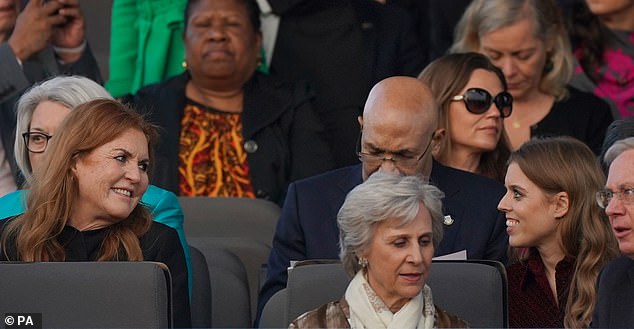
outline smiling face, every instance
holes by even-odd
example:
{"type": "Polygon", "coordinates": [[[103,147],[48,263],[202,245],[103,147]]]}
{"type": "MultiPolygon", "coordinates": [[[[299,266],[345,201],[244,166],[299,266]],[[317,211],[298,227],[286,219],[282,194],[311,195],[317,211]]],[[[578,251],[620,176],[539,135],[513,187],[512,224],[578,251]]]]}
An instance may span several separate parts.
{"type": "MultiPolygon", "coordinates": [[[[58,103],[49,101],[43,101],[37,105],[32,115],[29,130],[29,132],[41,132],[51,136],[54,136],[57,129],[66,116],[70,113],[70,109],[58,103]]],[[[32,171],[35,171],[39,168],[44,156],[44,153],[38,153],[28,152],[29,161],[32,171]]]]}
{"type": "Polygon", "coordinates": [[[533,96],[538,92],[549,50],[545,42],[534,35],[535,28],[532,19],[526,18],[518,21],[512,25],[498,29],[481,36],[479,52],[485,54],[497,66],[503,71],[508,85],[508,90],[516,101],[523,101],[533,96]]]}
{"type": "Polygon", "coordinates": [[[72,170],[78,182],[79,194],[74,203],[71,225],[78,229],[84,229],[88,224],[92,227],[107,226],[127,218],[132,211],[137,205],[149,182],[147,171],[149,159],[148,150],[148,142],[145,135],[138,129],[129,129],[111,141],[96,148],[86,155],[78,157],[72,170]]]}
{"type": "MultiPolygon", "coordinates": [[[[500,138],[503,127],[503,122],[498,109],[493,102],[486,113],[480,114],[475,114],[467,111],[464,101],[453,101],[449,103],[448,117],[450,136],[452,144],[452,154],[462,153],[477,154],[494,150],[500,138]]],[[[473,72],[467,84],[457,95],[464,95],[467,89],[474,88],[480,88],[486,90],[494,97],[503,91],[502,83],[494,73],[483,69],[476,69],[473,72]]]]}
{"type": "Polygon", "coordinates": [[[552,198],[546,194],[525,175],[517,163],[513,162],[509,165],[505,180],[506,193],[500,201],[498,207],[506,216],[507,232],[509,236],[509,245],[513,247],[535,247],[540,250],[555,248],[559,248],[559,235],[558,230],[559,222],[556,218],[557,214],[556,205],[552,198]]]}
{"type": "MultiPolygon", "coordinates": [[[[607,206],[605,210],[609,218],[612,229],[618,241],[621,252],[631,258],[634,258],[634,204],[624,203],[616,194],[607,206]]],[[[614,192],[619,192],[628,189],[634,188],[634,150],[627,150],[613,160],[610,166],[606,186],[606,188],[614,192]]]]}
{"type": "Polygon", "coordinates": [[[370,285],[376,293],[392,311],[399,309],[412,298],[419,294],[424,286],[428,276],[432,258],[434,253],[431,216],[424,204],[420,203],[419,211],[413,220],[407,224],[399,226],[400,221],[395,219],[389,219],[378,223],[368,249],[362,256],[367,258],[368,262],[367,273],[367,278],[370,285]]]}
{"type": "Polygon", "coordinates": [[[252,25],[245,5],[239,0],[201,0],[191,8],[191,14],[188,20],[184,38],[186,54],[186,60],[193,79],[197,81],[212,80],[225,81],[231,85],[241,87],[244,82],[248,80],[257,67],[258,56],[261,44],[261,35],[252,25]]]}

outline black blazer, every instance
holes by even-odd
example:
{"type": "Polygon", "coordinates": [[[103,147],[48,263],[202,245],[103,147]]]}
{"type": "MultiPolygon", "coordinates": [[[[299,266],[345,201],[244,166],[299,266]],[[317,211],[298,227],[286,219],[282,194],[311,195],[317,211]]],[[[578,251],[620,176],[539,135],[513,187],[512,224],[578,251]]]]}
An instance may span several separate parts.
{"type": "MultiPolygon", "coordinates": [[[[339,259],[339,232],[336,220],[339,209],[343,203],[348,192],[362,182],[361,165],[357,165],[339,169],[291,184],[277,226],[267,267],[267,277],[259,297],[257,320],[265,304],[274,293],[286,286],[287,270],[291,260],[320,259],[339,259]]],[[[443,213],[453,219],[453,223],[444,227],[444,237],[436,251],[435,255],[443,255],[466,249],[468,259],[482,259],[497,260],[505,263],[508,241],[504,215],[497,210],[497,204],[505,192],[505,188],[499,183],[486,177],[446,167],[434,161],[431,177],[432,182],[444,192],[443,213]]]]}
{"type": "MultiPolygon", "coordinates": [[[[244,86],[244,104],[242,116],[244,144],[255,143],[257,148],[246,148],[251,181],[257,197],[280,203],[290,182],[324,172],[332,168],[332,156],[325,140],[323,127],[313,111],[311,103],[312,95],[305,83],[292,84],[257,73],[244,86]]],[[[123,101],[132,101],[139,111],[146,112],[148,120],[162,128],[159,144],[157,145],[152,184],[179,194],[178,152],[179,148],[180,125],[186,102],[185,87],[190,78],[187,72],[166,81],[143,88],[132,98],[128,98],[123,101]]]]}
{"type": "Polygon", "coordinates": [[[626,256],[623,256],[607,264],[603,269],[598,280],[598,284],[597,303],[593,315],[591,327],[596,328],[634,328],[634,260],[626,256]]]}

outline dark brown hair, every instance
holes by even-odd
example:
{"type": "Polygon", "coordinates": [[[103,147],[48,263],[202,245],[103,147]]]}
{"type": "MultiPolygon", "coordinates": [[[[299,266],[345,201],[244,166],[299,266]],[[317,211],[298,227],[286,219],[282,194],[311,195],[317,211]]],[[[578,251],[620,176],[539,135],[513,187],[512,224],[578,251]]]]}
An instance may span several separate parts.
{"type": "MultiPolygon", "coordinates": [[[[439,107],[439,128],[443,128],[449,133],[449,107],[453,96],[457,95],[468,83],[473,72],[477,69],[482,69],[494,73],[499,79],[503,89],[507,91],[507,84],[502,71],[491,63],[487,57],[481,54],[473,52],[449,54],[434,61],[425,68],[418,78],[429,86],[439,107]]],[[[509,139],[503,129],[501,135],[494,151],[483,153],[481,157],[478,172],[483,175],[494,179],[503,182],[506,171],[506,163],[511,151],[509,139]]],[[[452,142],[448,136],[441,141],[435,156],[442,164],[452,151],[452,142]]]]}

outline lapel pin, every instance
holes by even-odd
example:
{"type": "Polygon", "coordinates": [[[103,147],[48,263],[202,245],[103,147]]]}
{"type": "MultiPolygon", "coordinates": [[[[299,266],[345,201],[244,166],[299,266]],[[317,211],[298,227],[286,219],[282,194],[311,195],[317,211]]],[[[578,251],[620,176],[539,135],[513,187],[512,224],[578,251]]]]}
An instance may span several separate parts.
{"type": "Polygon", "coordinates": [[[454,223],[454,219],[450,216],[452,215],[445,215],[444,218],[443,222],[445,226],[446,225],[449,226],[453,224],[454,223]]]}

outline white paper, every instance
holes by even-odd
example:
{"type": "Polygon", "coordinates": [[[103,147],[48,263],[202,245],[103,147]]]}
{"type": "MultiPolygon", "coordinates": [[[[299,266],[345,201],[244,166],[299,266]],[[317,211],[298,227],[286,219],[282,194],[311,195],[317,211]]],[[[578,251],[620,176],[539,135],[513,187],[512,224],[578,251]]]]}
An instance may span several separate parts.
{"type": "Polygon", "coordinates": [[[438,256],[431,259],[433,260],[466,260],[467,258],[467,252],[466,250],[462,250],[457,252],[449,254],[438,256]]]}

